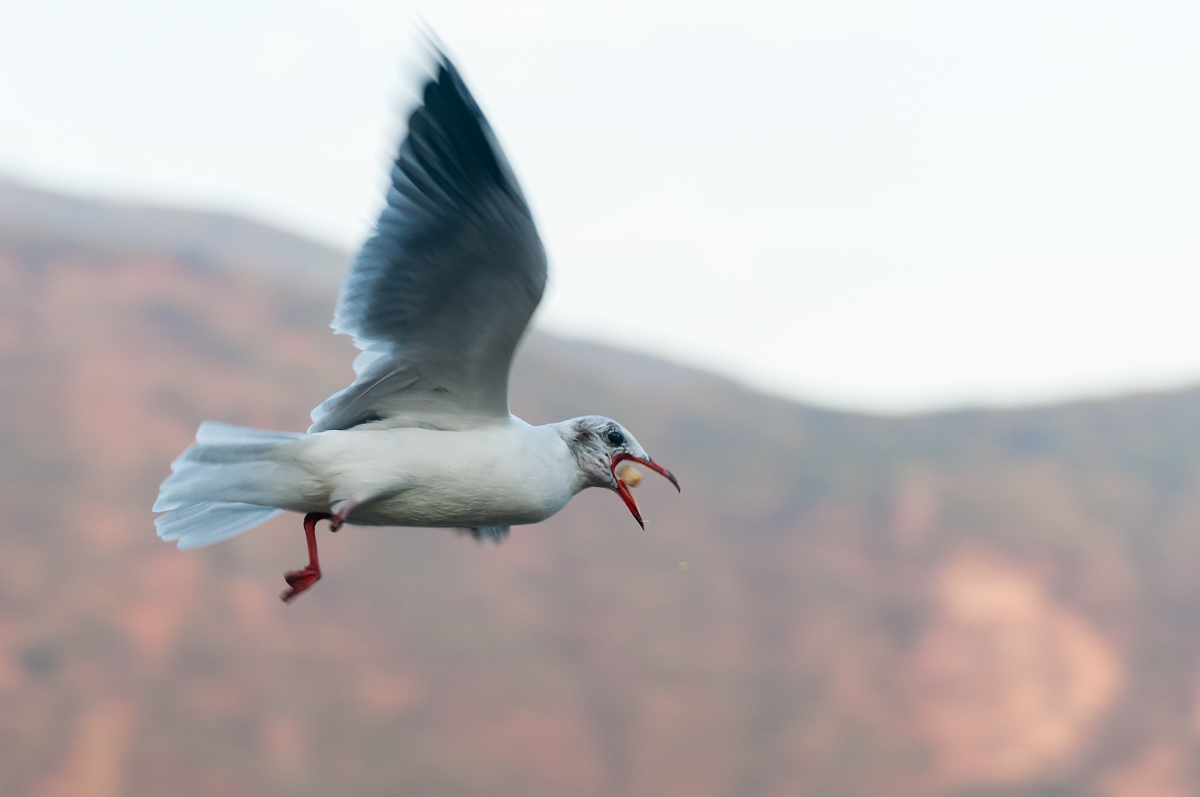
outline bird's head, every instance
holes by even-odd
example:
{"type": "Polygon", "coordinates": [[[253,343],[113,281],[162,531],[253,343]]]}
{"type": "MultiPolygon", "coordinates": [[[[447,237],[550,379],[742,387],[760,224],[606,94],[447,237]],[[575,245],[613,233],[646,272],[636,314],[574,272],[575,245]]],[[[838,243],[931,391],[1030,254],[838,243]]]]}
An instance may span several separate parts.
{"type": "Polygon", "coordinates": [[[630,486],[617,475],[618,465],[627,461],[636,463],[667,477],[679,491],[679,483],[670,471],[650,458],[633,436],[617,422],[601,416],[585,416],[563,423],[563,437],[572,453],[581,472],[586,486],[605,487],[618,493],[639,524],[644,528],[644,522],[630,490],[630,486]]]}

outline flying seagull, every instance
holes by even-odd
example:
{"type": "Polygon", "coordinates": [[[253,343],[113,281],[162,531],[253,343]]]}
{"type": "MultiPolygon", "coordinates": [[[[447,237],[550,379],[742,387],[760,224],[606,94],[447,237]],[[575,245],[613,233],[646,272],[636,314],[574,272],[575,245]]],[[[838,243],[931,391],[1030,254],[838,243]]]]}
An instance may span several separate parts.
{"type": "Polygon", "coordinates": [[[317,522],[327,519],[333,532],[344,524],[463,528],[480,540],[501,541],[514,524],[537,523],[555,514],[585,487],[603,487],[617,492],[643,529],[642,515],[617,467],[628,460],[661,474],[680,488],[672,473],[649,457],[628,430],[611,419],[593,415],[541,426],[528,425],[508,411],[507,386],[513,353],[542,295],[547,277],[546,257],[526,201],[488,123],[447,56],[439,52],[391,171],[391,185],[374,233],[352,261],[343,282],[331,328],[351,337],[361,352],[354,361],[355,381],[312,411],[312,424],[305,434],[259,430],[210,421],[200,424],[195,443],[176,459],[153,507],[159,536],[185,550],[226,540],[286,510],[303,513],[310,564],[284,575],[289,587],[280,597],[289,602],[321,578],[315,532],[317,522]]]}

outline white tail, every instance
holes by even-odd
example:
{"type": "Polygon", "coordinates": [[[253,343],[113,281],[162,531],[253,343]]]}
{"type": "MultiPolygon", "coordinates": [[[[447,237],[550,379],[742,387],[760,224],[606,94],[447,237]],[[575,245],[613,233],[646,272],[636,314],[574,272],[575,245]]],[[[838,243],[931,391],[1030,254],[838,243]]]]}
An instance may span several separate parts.
{"type": "Polygon", "coordinates": [[[197,433],[196,442],[172,463],[172,475],[162,483],[153,511],[166,512],[155,520],[159,536],[166,541],[177,541],[180,549],[201,547],[227,539],[264,522],[282,511],[274,505],[289,478],[289,465],[273,455],[281,445],[305,438],[306,434],[267,431],[208,421],[202,424],[197,433]]]}

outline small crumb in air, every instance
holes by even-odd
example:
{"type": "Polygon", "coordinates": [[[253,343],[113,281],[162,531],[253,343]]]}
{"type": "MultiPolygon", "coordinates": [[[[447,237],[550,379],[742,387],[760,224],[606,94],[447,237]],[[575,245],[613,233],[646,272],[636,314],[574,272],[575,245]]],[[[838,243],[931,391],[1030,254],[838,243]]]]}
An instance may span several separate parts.
{"type": "Polygon", "coordinates": [[[679,567],[682,570],[687,570],[689,566],[689,563],[685,561],[680,564],[679,567]]]}

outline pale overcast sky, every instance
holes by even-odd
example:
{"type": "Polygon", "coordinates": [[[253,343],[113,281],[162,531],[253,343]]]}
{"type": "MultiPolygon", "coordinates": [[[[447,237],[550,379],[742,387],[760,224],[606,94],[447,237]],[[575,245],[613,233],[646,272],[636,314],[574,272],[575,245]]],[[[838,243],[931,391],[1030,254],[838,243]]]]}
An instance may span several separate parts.
{"type": "Polygon", "coordinates": [[[421,61],[421,20],[444,41],[497,132],[531,202],[551,259],[553,283],[535,323],[551,331],[647,351],[723,372],[773,392],[837,407],[897,411],[979,404],[1008,405],[1200,382],[1200,5],[1194,2],[654,2],[400,2],[288,0],[70,2],[9,3],[0,30],[0,174],[51,188],[244,213],[350,249],[367,234],[421,61]]]}

